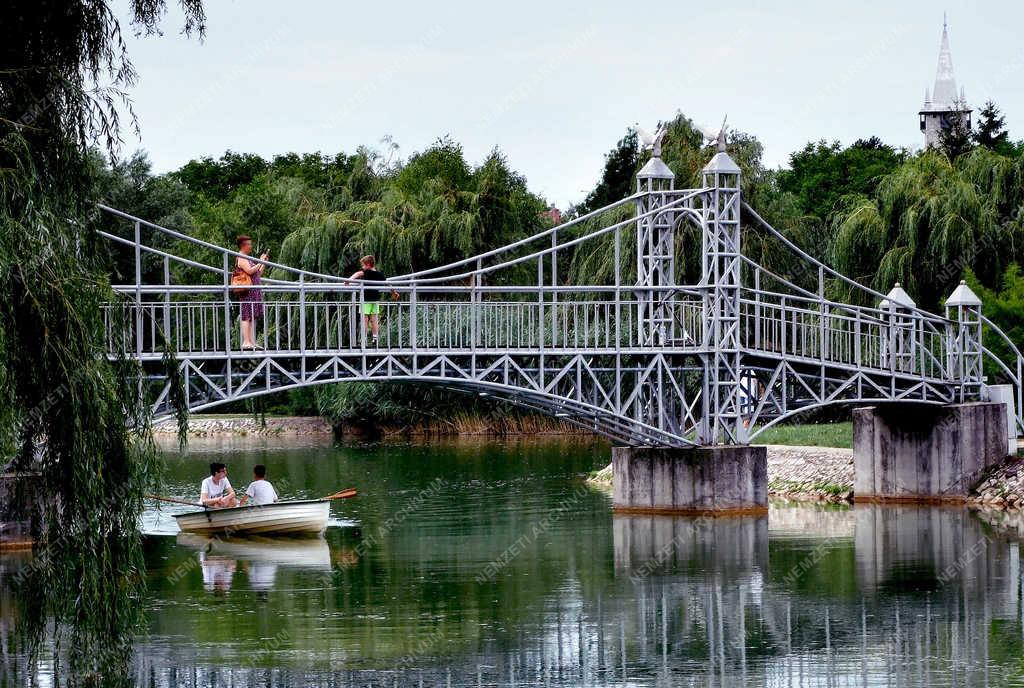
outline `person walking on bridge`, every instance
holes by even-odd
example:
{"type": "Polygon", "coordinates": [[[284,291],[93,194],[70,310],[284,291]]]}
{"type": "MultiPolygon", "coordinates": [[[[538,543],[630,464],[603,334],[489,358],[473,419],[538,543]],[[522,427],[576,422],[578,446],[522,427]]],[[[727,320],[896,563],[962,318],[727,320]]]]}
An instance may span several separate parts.
{"type": "MultiPolygon", "coordinates": [[[[380,304],[382,293],[380,288],[375,286],[368,286],[364,291],[364,302],[362,307],[364,324],[364,332],[369,331],[372,335],[372,341],[373,345],[378,345],[380,304]]],[[[360,259],[361,269],[353,274],[350,278],[374,282],[385,282],[387,278],[384,273],[376,269],[376,261],[374,255],[366,255],[360,259]]],[[[392,300],[398,300],[398,294],[392,288],[391,293],[392,300]]]]}

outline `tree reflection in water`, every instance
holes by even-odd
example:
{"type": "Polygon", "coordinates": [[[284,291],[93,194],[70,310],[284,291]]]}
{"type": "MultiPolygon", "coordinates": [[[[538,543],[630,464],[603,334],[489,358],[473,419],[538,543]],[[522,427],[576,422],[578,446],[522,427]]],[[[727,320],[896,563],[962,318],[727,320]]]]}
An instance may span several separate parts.
{"type": "MultiPolygon", "coordinates": [[[[820,685],[975,685],[1012,683],[1020,674],[1022,615],[1018,543],[958,508],[773,506],[768,517],[704,519],[612,515],[606,494],[588,491],[567,514],[536,527],[580,485],[577,476],[601,461],[593,447],[488,445],[477,447],[431,446],[429,453],[413,447],[364,450],[325,449],[251,456],[310,483],[359,483],[361,498],[344,509],[358,527],[331,528],[325,541],[260,542],[161,537],[146,538],[148,632],[135,641],[131,682],[141,686],[423,686],[820,685]],[[448,486],[410,512],[401,509],[440,474],[449,475],[448,486]],[[374,547],[360,547],[373,534],[374,547]]],[[[27,684],[29,661],[9,644],[6,685],[27,684]]],[[[184,490],[194,462],[169,463],[170,481],[180,474],[184,490]]],[[[2,628],[12,628],[6,591],[2,628]]],[[[31,671],[40,676],[50,669],[38,664],[31,671]]]]}

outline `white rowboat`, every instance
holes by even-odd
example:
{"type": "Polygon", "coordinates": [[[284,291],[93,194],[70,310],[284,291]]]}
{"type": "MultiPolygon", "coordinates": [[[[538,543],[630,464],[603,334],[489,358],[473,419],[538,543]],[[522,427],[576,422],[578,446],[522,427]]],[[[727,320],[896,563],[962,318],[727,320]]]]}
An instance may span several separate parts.
{"type": "Polygon", "coordinates": [[[245,506],[215,509],[211,508],[174,515],[180,529],[185,532],[200,534],[259,535],[279,534],[292,535],[314,535],[323,534],[327,526],[330,510],[330,501],[323,499],[313,500],[287,501],[257,506],[245,506]]]}

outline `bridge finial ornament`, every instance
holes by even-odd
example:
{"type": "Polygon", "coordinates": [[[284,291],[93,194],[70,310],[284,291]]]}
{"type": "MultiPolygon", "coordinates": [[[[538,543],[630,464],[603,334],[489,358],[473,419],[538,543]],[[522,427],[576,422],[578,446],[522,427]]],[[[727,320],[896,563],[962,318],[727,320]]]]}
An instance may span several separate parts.
{"type": "Polygon", "coordinates": [[[717,131],[698,125],[697,128],[703,136],[705,145],[715,144],[717,152],[721,153],[726,151],[727,124],[727,113],[723,118],[722,124],[717,131]]]}
{"type": "Polygon", "coordinates": [[[982,303],[981,299],[970,289],[965,280],[961,280],[958,285],[951,294],[944,304],[948,307],[956,307],[960,306],[971,307],[980,307],[982,303]]]}
{"type": "Polygon", "coordinates": [[[883,310],[906,309],[912,309],[916,308],[916,303],[905,290],[902,286],[900,282],[895,282],[893,288],[887,293],[886,297],[879,302],[879,308],[883,310]]]}
{"type": "Polygon", "coordinates": [[[668,131],[667,125],[662,124],[653,135],[635,123],[635,129],[638,135],[642,151],[651,150],[652,156],[637,174],[638,182],[655,179],[667,180],[670,185],[675,176],[669,167],[661,160],[662,148],[662,142],[668,131]]]}
{"type": "Polygon", "coordinates": [[[662,153],[661,148],[663,140],[668,131],[667,125],[661,124],[654,134],[652,134],[636,124],[636,130],[640,139],[642,150],[652,150],[652,157],[660,158],[662,153]]]}
{"type": "Polygon", "coordinates": [[[726,141],[727,129],[726,125],[727,119],[727,113],[723,118],[722,124],[716,137],[717,147],[718,152],[722,153],[726,151],[726,141]]]}

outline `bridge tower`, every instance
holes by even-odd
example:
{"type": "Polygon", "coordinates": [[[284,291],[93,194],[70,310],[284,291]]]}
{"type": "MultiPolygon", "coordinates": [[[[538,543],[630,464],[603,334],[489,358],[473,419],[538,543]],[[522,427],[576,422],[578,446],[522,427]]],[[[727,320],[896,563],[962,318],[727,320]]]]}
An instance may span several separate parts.
{"type": "Polygon", "coordinates": [[[945,302],[946,318],[953,323],[951,340],[948,346],[950,359],[948,365],[953,374],[960,382],[959,402],[978,397],[984,382],[981,300],[964,281],[962,281],[945,302]]]}
{"type": "MultiPolygon", "coordinates": [[[[696,447],[648,446],[613,447],[614,505],[618,512],[661,513],[767,513],[767,460],[765,447],[751,446],[742,416],[740,350],[740,300],[741,254],[740,246],[741,170],[725,150],[724,127],[718,138],[718,151],[702,172],[702,191],[693,209],[699,212],[702,231],[702,276],[697,288],[702,294],[703,338],[692,351],[702,360],[702,409],[696,424],[696,447]]],[[[638,174],[638,190],[647,192],[638,202],[638,286],[649,290],[638,289],[641,342],[684,352],[684,336],[674,337],[674,290],[654,287],[674,287],[675,215],[671,210],[644,218],[643,214],[672,200],[673,175],[656,153],[638,174]]],[[[660,426],[652,416],[656,410],[671,408],[676,400],[669,386],[648,382],[644,390],[650,402],[638,414],[649,423],[660,426]]],[[[687,414],[684,403],[672,410],[687,414]]]]}
{"type": "Polygon", "coordinates": [[[702,237],[702,273],[699,285],[703,292],[703,309],[705,313],[703,411],[698,433],[699,443],[703,445],[730,444],[746,444],[748,432],[743,424],[740,388],[740,307],[741,251],[740,220],[741,198],[741,170],[725,149],[724,130],[718,140],[718,152],[702,171],[702,186],[708,190],[703,210],[702,237]]]}
{"type": "Polygon", "coordinates": [[[644,345],[669,345],[674,339],[672,292],[661,288],[675,286],[675,212],[670,209],[660,213],[654,211],[668,204],[672,199],[668,192],[674,190],[674,174],[660,157],[660,145],[657,145],[648,163],[637,173],[637,190],[645,194],[637,202],[637,281],[639,342],[644,345]]]}
{"type": "MultiPolygon", "coordinates": [[[[673,305],[676,299],[675,252],[675,235],[676,213],[672,207],[665,208],[674,201],[674,174],[661,158],[661,142],[659,138],[653,146],[651,158],[637,174],[637,191],[645,194],[637,200],[637,279],[636,284],[638,341],[642,346],[669,347],[674,345],[677,336],[673,305]]],[[[683,404],[658,373],[641,382],[634,403],[633,417],[649,425],[678,433],[683,424],[683,404]]]]}

